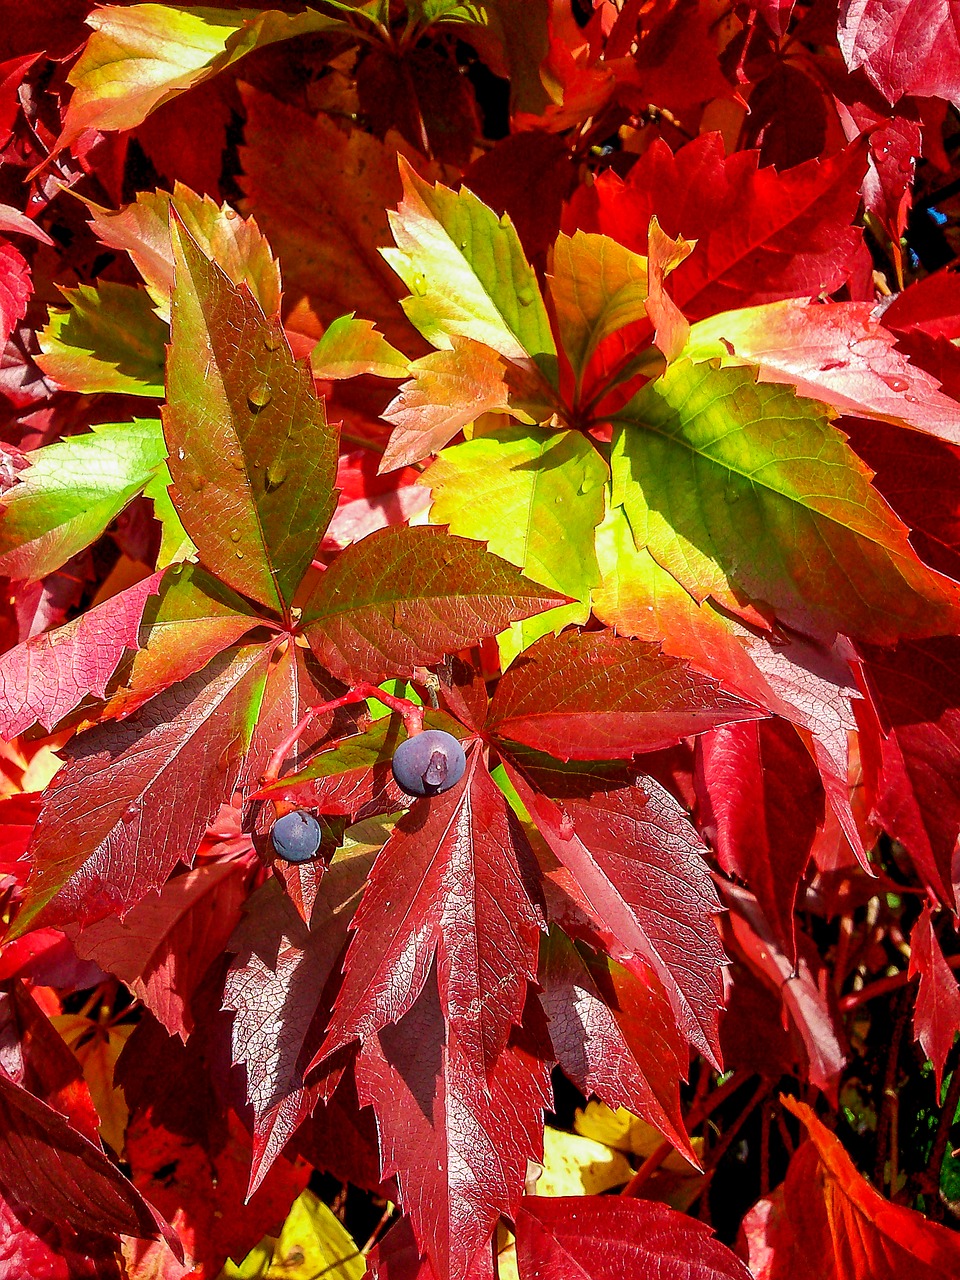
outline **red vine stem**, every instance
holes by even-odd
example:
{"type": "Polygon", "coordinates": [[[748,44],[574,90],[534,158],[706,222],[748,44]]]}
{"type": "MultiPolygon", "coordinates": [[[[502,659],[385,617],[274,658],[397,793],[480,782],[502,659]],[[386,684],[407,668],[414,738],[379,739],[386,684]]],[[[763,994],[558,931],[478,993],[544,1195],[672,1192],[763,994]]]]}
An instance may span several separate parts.
{"type": "Polygon", "coordinates": [[[374,698],[402,716],[408,737],[413,736],[423,731],[423,708],[406,699],[386,692],[369,682],[360,682],[346,693],[337,698],[309,708],[299,722],[280,743],[273,752],[261,779],[263,785],[276,781],[284,762],[292,748],[299,740],[314,718],[325,712],[374,698]]]}
{"type": "MultiPolygon", "coordinates": [[[[848,994],[840,998],[838,1005],[841,1012],[846,1012],[870,1000],[890,993],[907,984],[911,979],[908,971],[904,970],[898,973],[879,980],[866,986],[860,990],[848,994]]],[[[947,965],[954,970],[960,969],[960,954],[949,957],[945,957],[947,965]]]]}

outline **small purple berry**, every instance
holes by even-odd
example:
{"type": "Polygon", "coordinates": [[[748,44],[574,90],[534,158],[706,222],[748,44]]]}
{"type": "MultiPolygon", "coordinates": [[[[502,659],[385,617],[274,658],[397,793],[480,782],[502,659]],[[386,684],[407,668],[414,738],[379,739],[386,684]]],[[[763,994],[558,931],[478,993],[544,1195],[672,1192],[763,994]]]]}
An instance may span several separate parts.
{"type": "Polygon", "coordinates": [[[320,824],[312,814],[303,810],[297,810],[280,817],[274,824],[271,830],[271,840],[278,856],[290,863],[305,863],[314,858],[320,848],[322,833],[320,824]]]}
{"type": "Polygon", "coordinates": [[[418,796],[434,796],[447,791],[463,777],[466,762],[463,748],[456,738],[442,730],[426,730],[408,738],[399,745],[392,758],[392,772],[397,784],[408,794],[418,796]]]}

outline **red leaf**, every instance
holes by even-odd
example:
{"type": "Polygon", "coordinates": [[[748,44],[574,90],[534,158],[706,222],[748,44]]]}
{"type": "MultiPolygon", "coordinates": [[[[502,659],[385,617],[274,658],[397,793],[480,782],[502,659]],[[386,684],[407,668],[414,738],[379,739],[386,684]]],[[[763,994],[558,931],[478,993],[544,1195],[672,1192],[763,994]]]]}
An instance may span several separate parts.
{"type": "Polygon", "coordinates": [[[960,41],[955,8],[951,0],[842,0],[839,10],[839,43],[848,67],[852,72],[862,65],[870,80],[892,104],[906,94],[957,101],[960,97],[960,41]]]}
{"type": "Polygon", "coordinates": [[[807,1073],[811,1083],[835,1100],[840,1076],[847,1062],[843,1031],[828,987],[829,977],[816,949],[805,935],[797,933],[797,958],[795,962],[782,951],[753,895],[735,885],[723,883],[722,895],[730,910],[726,919],[745,960],[775,993],[801,1041],[808,1060],[807,1073]]]}
{"type": "Polygon", "coordinates": [[[590,919],[615,941],[611,951],[620,963],[647,962],[662,982],[683,1036],[714,1063],[719,1059],[717,1023],[722,1001],[721,967],[724,959],[714,918],[721,909],[703,857],[703,846],[694,828],[675,800],[653,778],[642,778],[637,786],[618,785],[602,776],[557,770],[552,774],[525,766],[523,775],[508,764],[509,777],[553,854],[569,872],[590,919]],[[541,791],[534,790],[528,779],[535,780],[541,791]]]}
{"type": "Polygon", "coordinates": [[[940,637],[916,642],[903,642],[894,649],[865,648],[861,672],[881,731],[879,775],[875,814],[886,830],[904,844],[918,872],[943,903],[954,905],[953,856],[960,829],[960,641],[955,637],[940,637]]]}
{"type": "Polygon", "coordinates": [[[846,280],[860,247],[861,231],[852,225],[857,211],[859,185],[866,166],[864,147],[857,145],[826,161],[811,161],[780,174],[772,167],[758,169],[759,152],[742,150],[726,157],[721,136],[713,132],[688,143],[674,155],[662,141],[655,141],[623,180],[610,171],[601,175],[593,187],[580,187],[571,202],[565,227],[606,233],[638,253],[647,253],[647,227],[654,214],[667,235],[698,240],[697,249],[671,278],[674,300],[691,320],[743,306],[795,296],[811,298],[834,291],[846,280]]]}
{"type": "Polygon", "coordinates": [[[25,260],[18,250],[8,243],[0,242],[0,344],[5,345],[18,321],[23,318],[32,290],[29,268],[25,260]]]}
{"type": "MultiPolygon", "coordinates": [[[[181,1234],[190,1264],[203,1268],[197,1280],[215,1280],[228,1256],[243,1258],[267,1233],[277,1233],[291,1205],[308,1181],[309,1169],[303,1162],[278,1161],[249,1203],[244,1202],[250,1158],[250,1138],[235,1114],[229,1113],[229,1140],[212,1155],[198,1145],[143,1118],[132,1121],[127,1133],[127,1154],[134,1182],[161,1206],[181,1234]]],[[[157,1265],[162,1259],[161,1249],[153,1249],[148,1256],[157,1265]]],[[[144,1267],[144,1276],[153,1274],[144,1267]]]]}
{"type": "Polygon", "coordinates": [[[823,793],[818,770],[795,730],[783,720],[771,719],[756,723],[724,726],[698,740],[702,811],[701,827],[716,849],[722,870],[745,881],[755,894],[785,953],[793,961],[796,957],[794,909],[799,884],[808,863],[817,829],[823,820],[823,793]]]}
{"type": "Polygon", "coordinates": [[[79,930],[68,922],[66,929],[80,957],[95,960],[103,971],[115,974],[139,997],[170,1033],[185,1039],[195,1026],[189,1003],[211,965],[220,958],[239,916],[241,905],[246,898],[249,869],[246,861],[226,860],[210,863],[168,880],[157,895],[151,895],[132,908],[122,920],[112,914],[79,930]]]}
{"type": "Polygon", "coordinates": [[[361,1102],[373,1105],[377,1113],[384,1177],[398,1176],[403,1206],[409,1215],[421,1250],[429,1257],[437,1276],[449,1280],[467,1280],[481,1250],[489,1248],[489,1236],[500,1212],[509,1212],[522,1193],[528,1160],[542,1160],[542,1111],[549,1103],[549,1067],[540,1050],[527,1046],[528,1034],[508,1044],[487,1076],[476,1071],[470,1050],[466,1054],[455,1029],[445,1022],[432,975],[413,1006],[396,1026],[387,1027],[365,1042],[357,1062],[357,1084],[361,1102]]]}
{"type": "Polygon", "coordinates": [[[0,657],[0,735],[12,738],[38,722],[48,731],[90,694],[102,699],[107,685],[126,649],[137,649],[141,618],[148,598],[157,593],[162,574],[154,574],[60,627],[25,641],[0,657]]]}
{"type": "Polygon", "coordinates": [[[960,989],[955,974],[947,964],[933,928],[929,904],[925,904],[910,936],[909,977],[919,976],[919,984],[914,1012],[914,1033],[935,1069],[937,1092],[939,1098],[945,1060],[960,1026],[960,989]]]}
{"type": "Polygon", "coordinates": [[[613,1109],[622,1106],[648,1120],[695,1163],[680,1111],[679,1082],[686,1074],[688,1055],[661,985],[651,973],[643,973],[639,966],[630,972],[602,958],[583,954],[558,931],[552,932],[540,973],[544,991],[540,999],[549,1022],[550,1035],[559,1064],[567,1076],[587,1097],[594,1094],[613,1109]]]}
{"type": "Polygon", "coordinates": [[[657,1280],[751,1280],[749,1271],[735,1254],[714,1237],[709,1227],[660,1203],[628,1197],[525,1197],[521,1202],[516,1221],[518,1263],[521,1280],[622,1280],[626,1276],[655,1276],[657,1280]]]}
{"type": "Polygon", "coordinates": [[[490,777],[478,744],[469,753],[466,773],[460,783],[444,795],[414,805],[382,849],[353,922],[354,936],[347,954],[343,984],[320,1057],[359,1038],[364,1041],[404,1015],[417,1000],[436,957],[441,1006],[464,1059],[479,1078],[491,1072],[524,1005],[528,982],[535,982],[540,914],[530,881],[533,853],[507,802],[490,777]]]}
{"type": "Polygon", "coordinates": [[[166,1239],[173,1249],[179,1245],[173,1232],[99,1148],[72,1127],[60,1113],[0,1073],[0,1181],[10,1195],[54,1221],[64,1221],[79,1230],[103,1234],[127,1234],[141,1238],[166,1239]]]}
{"type": "Polygon", "coordinates": [[[725,348],[736,362],[758,367],[760,381],[792,385],[803,396],[823,401],[844,413],[882,418],[955,443],[960,443],[960,404],[941,392],[939,380],[909,361],[897,347],[895,334],[874,316],[872,304],[854,302],[825,305],[793,299],[776,304],[719,316],[698,326],[692,333],[693,347],[703,354],[725,348]]]}
{"type": "Polygon", "coordinates": [[[28,886],[28,900],[14,926],[20,930],[39,919],[45,924],[88,923],[114,912],[125,913],[150,891],[159,888],[180,860],[191,861],[204,829],[222,801],[230,799],[241,762],[251,703],[262,687],[268,653],[252,646],[221,655],[200,672],[155,698],[127,721],[100,725],[75,738],[65,750],[67,761],[47,790],[31,849],[34,871],[28,886]]]}
{"type": "Polygon", "coordinates": [[[939,572],[960,579],[960,449],[927,436],[921,436],[887,424],[849,419],[842,424],[852,446],[875,473],[872,482],[910,529],[911,544],[924,561],[939,572]]]}
{"type": "Polygon", "coordinates": [[[57,1224],[0,1194],[0,1265],[10,1277],[28,1277],[35,1280],[119,1280],[120,1272],[117,1257],[117,1242],[101,1236],[78,1235],[66,1222],[57,1224]]]}
{"type": "Polygon", "coordinates": [[[685,737],[730,721],[757,719],[764,713],[724,690],[716,681],[659,652],[658,647],[611,633],[567,631],[555,636],[550,633],[523,652],[502,677],[490,708],[489,725],[497,735],[568,760],[626,759],[635,754],[671,746],[685,737]]]}
{"type": "Polygon", "coordinates": [[[252,897],[245,917],[235,934],[230,947],[238,952],[226,977],[223,1007],[233,1011],[232,1059],[246,1068],[246,1095],[254,1111],[253,1158],[249,1189],[255,1190],[293,1133],[322,1094],[331,1095],[342,1070],[342,1061],[331,1068],[327,1078],[304,1086],[304,1073],[319,1044],[330,1001],[325,989],[332,975],[340,973],[338,964],[347,938],[351,904],[358,895],[370,866],[369,855],[340,858],[324,873],[317,892],[308,927],[276,880],[268,882],[252,897]]]}
{"type": "Polygon", "coordinates": [[[743,1223],[749,1247],[751,1269],[757,1280],[901,1280],[945,1280],[960,1273],[960,1239],[955,1232],[903,1206],[889,1203],[859,1174],[836,1136],[827,1130],[809,1107],[786,1096],[781,1100],[806,1126],[810,1137],[793,1156],[785,1183],[771,1196],[755,1205],[743,1223]]]}
{"type": "Polygon", "coordinates": [[[430,663],[505,628],[512,621],[525,618],[566,601],[566,597],[526,579],[517,570],[473,540],[452,536],[441,526],[386,528],[346,548],[323,574],[303,606],[305,632],[320,662],[337,676],[348,681],[410,674],[413,666],[430,663]]]}

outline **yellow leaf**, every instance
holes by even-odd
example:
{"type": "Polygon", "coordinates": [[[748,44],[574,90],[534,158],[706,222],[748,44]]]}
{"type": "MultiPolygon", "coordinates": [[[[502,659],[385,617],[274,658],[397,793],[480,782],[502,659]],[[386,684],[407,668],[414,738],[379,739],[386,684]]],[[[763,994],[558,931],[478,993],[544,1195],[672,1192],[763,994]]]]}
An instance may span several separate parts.
{"type": "Polygon", "coordinates": [[[118,1155],[122,1155],[129,1112],[123,1092],[114,1085],[114,1071],[117,1059],[133,1029],[133,1025],[106,1026],[78,1014],[61,1014],[50,1019],[78,1060],[100,1121],[99,1132],[102,1139],[118,1155]]]}
{"type": "Polygon", "coordinates": [[[354,1241],[328,1207],[308,1190],[304,1190],[292,1206],[278,1239],[274,1241],[267,1237],[238,1265],[228,1261],[218,1280],[314,1280],[321,1275],[324,1280],[362,1280],[366,1269],[365,1261],[354,1241]]]}
{"type": "Polygon", "coordinates": [[[562,1196],[596,1194],[625,1183],[632,1177],[633,1169],[624,1155],[590,1138],[564,1132],[547,1127],[544,1133],[544,1171],[536,1185],[537,1195],[562,1196]]]}

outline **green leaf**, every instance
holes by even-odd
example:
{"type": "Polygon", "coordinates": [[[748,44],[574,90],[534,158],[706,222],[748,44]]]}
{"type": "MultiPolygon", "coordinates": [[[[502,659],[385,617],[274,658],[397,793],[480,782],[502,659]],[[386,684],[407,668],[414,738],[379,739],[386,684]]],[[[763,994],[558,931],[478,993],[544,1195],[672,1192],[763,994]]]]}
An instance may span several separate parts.
{"type": "Polygon", "coordinates": [[[110,5],[94,9],[86,21],[95,30],[67,78],[74,87],[56,150],[69,146],[84,129],[127,130],[141,123],[154,109],[191,87],[211,77],[256,48],[304,34],[350,29],[345,22],[310,9],[295,15],[276,10],[196,8],[156,4],[137,4],[129,6],[110,5]]]}
{"type": "Polygon", "coordinates": [[[163,394],[163,374],[168,328],[155,314],[148,294],[142,289],[104,281],[96,288],[82,284],[76,289],[60,289],[70,308],[63,310],[51,308],[46,327],[37,335],[42,354],[36,357],[37,365],[63,389],[86,393],[115,392],[162,398],[163,394]]]}
{"type": "Polygon", "coordinates": [[[647,260],[607,237],[578,230],[571,238],[561,234],[555,243],[549,280],[550,293],[554,303],[562,345],[574,371],[579,389],[590,358],[604,339],[624,327],[646,316],[647,260]]]}
{"type": "Polygon", "coordinates": [[[135,201],[114,212],[84,199],[92,215],[91,226],[103,244],[128,254],[144,280],[159,315],[169,320],[170,295],[174,285],[174,258],[170,230],[171,208],[207,256],[216,262],[234,284],[246,284],[268,317],[279,313],[281,288],[279,269],[268,244],[252,218],[243,219],[226,203],[220,206],[177,181],[172,195],[165,191],[139,192],[135,201]]]}
{"type": "Polygon", "coordinates": [[[164,462],[144,488],[144,495],[153,502],[154,516],[161,526],[161,543],[155,566],[159,569],[197,556],[197,549],[185,531],[169,493],[172,482],[168,466],[164,462]]]}
{"type": "Polygon", "coordinates": [[[480,437],[444,450],[423,478],[435,497],[430,521],[449,525],[454,534],[486,541],[490,550],[522,568],[527,576],[578,600],[586,600],[599,579],[593,532],[603,517],[607,465],[588,440],[579,433],[518,426],[480,437]]]}
{"type": "Polygon", "coordinates": [[[95,541],[132,498],[138,494],[164,463],[165,447],[159,421],[147,419],[128,423],[96,425],[88,434],[72,437],[28,454],[32,465],[21,474],[22,480],[5,493],[0,514],[0,571],[12,578],[35,581],[63,565],[71,557],[95,541]]]}
{"type": "Polygon", "coordinates": [[[290,605],[335,506],[337,432],[328,425],[307,366],[295,361],[278,320],[267,320],[255,298],[231,283],[218,265],[211,263],[186,231],[172,223],[177,278],[172,307],[172,340],[168,362],[168,402],[164,412],[164,431],[169,445],[174,505],[206,565],[234,589],[280,612],[290,605]]]}
{"type": "Polygon", "coordinates": [[[556,349],[535,274],[527,261],[513,224],[507,216],[500,218],[465,187],[456,192],[439,184],[433,186],[419,178],[405,161],[400,161],[405,193],[398,212],[389,216],[397,249],[382,249],[383,255],[413,294],[402,303],[409,319],[434,346],[447,348],[453,336],[469,337],[488,346],[509,360],[523,364],[531,360],[550,383],[556,382],[556,349]]]}
{"type": "Polygon", "coordinates": [[[335,319],[328,327],[310,354],[311,367],[315,378],[335,380],[350,378],[364,374],[388,378],[401,378],[407,373],[410,361],[378,332],[371,321],[356,319],[353,312],[335,319]]]}
{"type": "Polygon", "coordinates": [[[366,1272],[366,1263],[356,1244],[330,1209],[309,1190],[304,1190],[292,1206],[277,1241],[268,1237],[249,1254],[242,1264],[227,1263],[218,1280],[314,1280],[361,1280],[366,1272]]]}
{"type": "Polygon", "coordinates": [[[791,627],[827,640],[839,632],[878,643],[954,630],[960,620],[957,586],[924,566],[909,545],[908,532],[869,483],[870,472],[829,422],[824,407],[780,386],[757,384],[755,371],[679,361],[646,387],[616,415],[612,460],[615,499],[626,511],[638,547],[644,547],[697,601],[708,597],[741,614],[748,602],[771,611],[791,627]]]}

